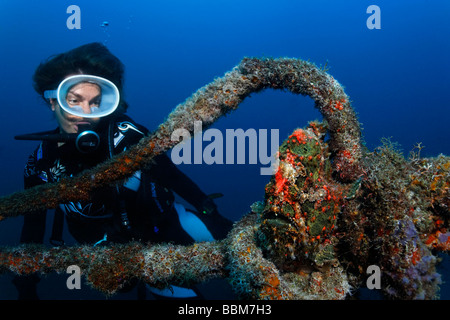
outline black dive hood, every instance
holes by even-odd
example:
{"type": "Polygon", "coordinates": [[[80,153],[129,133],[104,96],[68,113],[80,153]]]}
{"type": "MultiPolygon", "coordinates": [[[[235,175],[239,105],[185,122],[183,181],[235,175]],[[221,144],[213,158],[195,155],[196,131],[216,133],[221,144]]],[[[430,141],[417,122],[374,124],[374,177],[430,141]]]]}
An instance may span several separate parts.
{"type": "Polygon", "coordinates": [[[41,141],[64,142],[73,142],[78,150],[82,153],[89,153],[97,150],[100,144],[100,138],[98,134],[91,129],[91,125],[78,125],[79,132],[74,134],[60,133],[55,133],[55,130],[51,131],[47,131],[28,134],[20,135],[13,137],[17,140],[37,140],[41,141]]]}

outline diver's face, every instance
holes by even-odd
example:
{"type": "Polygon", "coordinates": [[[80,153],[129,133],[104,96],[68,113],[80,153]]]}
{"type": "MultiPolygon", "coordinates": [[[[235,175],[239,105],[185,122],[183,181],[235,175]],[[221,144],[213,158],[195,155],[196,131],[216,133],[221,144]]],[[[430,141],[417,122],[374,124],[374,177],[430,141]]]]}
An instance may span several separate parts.
{"type": "MultiPolygon", "coordinates": [[[[80,106],[85,114],[91,114],[91,107],[98,107],[101,97],[101,91],[98,85],[91,83],[81,83],[72,87],[68,93],[66,98],[68,106],[80,106]]],[[[51,99],[51,108],[55,115],[61,131],[65,133],[78,133],[80,125],[90,125],[93,130],[96,127],[100,120],[100,118],[84,118],[73,115],[66,112],[60,107],[56,99],[51,99]]]]}

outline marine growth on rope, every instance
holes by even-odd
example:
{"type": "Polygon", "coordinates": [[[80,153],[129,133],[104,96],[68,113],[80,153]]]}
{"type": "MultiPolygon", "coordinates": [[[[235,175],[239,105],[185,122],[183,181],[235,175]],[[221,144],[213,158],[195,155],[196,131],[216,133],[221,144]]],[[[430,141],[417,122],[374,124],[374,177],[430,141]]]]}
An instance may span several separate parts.
{"type": "Polygon", "coordinates": [[[342,87],[331,75],[313,64],[299,59],[269,59],[245,58],[233,69],[196,92],[173,111],[154,133],[144,138],[133,148],[96,167],[73,178],[62,179],[59,183],[41,186],[0,198],[0,219],[16,216],[28,211],[54,207],[66,201],[88,199],[93,191],[125,180],[141,167],[150,164],[153,157],[172,148],[177,142],[171,140],[172,131],[182,128],[193,133],[195,121],[202,121],[204,130],[220,117],[236,109],[247,96],[268,88],[288,90],[293,93],[310,96],[325,119],[321,122],[312,122],[305,128],[295,129],[279,148],[279,166],[265,188],[265,199],[255,199],[255,203],[223,241],[199,243],[184,247],[167,244],[143,244],[135,243],[96,248],[85,246],[53,248],[25,246],[0,250],[0,271],[20,274],[62,272],[70,265],[78,264],[90,285],[108,294],[114,293],[130,280],[139,279],[159,288],[175,285],[191,285],[216,277],[226,277],[241,298],[260,299],[345,299],[356,289],[366,284],[368,266],[377,266],[381,271],[381,290],[388,298],[405,299],[434,299],[439,295],[440,275],[436,273],[437,252],[450,250],[450,157],[440,155],[435,158],[423,158],[413,152],[408,160],[388,141],[372,152],[362,146],[359,122],[342,87]]]}

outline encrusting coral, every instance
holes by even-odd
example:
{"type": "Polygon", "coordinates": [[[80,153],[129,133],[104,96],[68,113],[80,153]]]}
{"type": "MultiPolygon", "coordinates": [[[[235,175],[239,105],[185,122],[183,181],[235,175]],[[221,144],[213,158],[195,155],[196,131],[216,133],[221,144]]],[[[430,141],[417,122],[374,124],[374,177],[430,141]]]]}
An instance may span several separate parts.
{"type": "Polygon", "coordinates": [[[447,251],[450,245],[449,218],[450,194],[450,158],[442,155],[436,158],[420,158],[420,152],[412,152],[409,160],[405,159],[392,142],[385,140],[383,145],[371,153],[362,146],[359,123],[347,97],[339,83],[331,76],[311,63],[296,59],[268,59],[246,58],[231,71],[199,90],[175,109],[153,134],[143,139],[133,148],[109,161],[74,178],[63,180],[57,184],[38,187],[0,199],[0,218],[12,217],[30,210],[53,207],[64,201],[87,199],[95,189],[123,181],[141,167],[147,165],[154,156],[168,150],[179,142],[170,140],[174,129],[184,128],[193,133],[195,121],[201,121],[205,129],[221,116],[237,108],[245,97],[267,88],[282,89],[311,97],[324,118],[324,123],[312,122],[305,128],[295,130],[279,148],[279,166],[266,187],[265,198],[252,206],[251,211],[238,222],[225,240],[206,243],[198,243],[186,247],[167,244],[144,244],[134,243],[95,248],[89,246],[51,249],[33,246],[5,248],[0,252],[0,270],[24,274],[35,272],[63,271],[70,265],[78,265],[90,284],[106,293],[114,293],[126,283],[136,278],[158,287],[173,285],[189,285],[217,277],[226,277],[240,297],[251,299],[345,299],[357,288],[365,285],[368,267],[375,265],[381,270],[381,288],[387,297],[401,299],[432,299],[438,296],[440,277],[436,272],[436,251],[447,251]]]}

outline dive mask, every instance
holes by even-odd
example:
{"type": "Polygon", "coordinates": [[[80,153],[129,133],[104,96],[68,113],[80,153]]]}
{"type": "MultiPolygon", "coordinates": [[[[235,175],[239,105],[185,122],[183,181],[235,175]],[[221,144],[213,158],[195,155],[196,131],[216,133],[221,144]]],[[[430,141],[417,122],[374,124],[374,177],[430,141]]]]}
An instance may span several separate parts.
{"type": "Polygon", "coordinates": [[[56,90],[48,90],[44,92],[44,97],[48,99],[52,98],[57,99],[58,103],[63,110],[68,113],[79,117],[88,118],[99,118],[112,114],[117,108],[120,101],[120,95],[119,91],[113,82],[101,77],[90,75],[75,75],[67,78],[61,82],[56,90]],[[97,85],[100,91],[100,95],[95,98],[99,100],[92,103],[89,101],[90,113],[85,112],[80,105],[77,105],[77,100],[72,98],[71,95],[75,95],[70,91],[76,86],[83,83],[89,83],[97,85]]]}
{"type": "MultiPolygon", "coordinates": [[[[75,75],[67,78],[61,82],[56,90],[48,90],[44,92],[44,96],[47,100],[51,98],[56,99],[61,108],[68,113],[83,118],[99,118],[107,116],[113,113],[118,107],[120,100],[119,89],[110,81],[101,77],[90,75],[75,75]],[[88,101],[89,110],[83,108],[77,104],[83,102],[84,97],[76,94],[76,86],[84,83],[95,84],[99,90],[99,94],[92,99],[92,101],[88,101]]],[[[36,140],[60,142],[74,142],[77,149],[82,153],[89,153],[97,150],[100,144],[100,138],[98,134],[91,129],[90,125],[80,125],[77,133],[70,134],[66,133],[56,133],[53,131],[40,132],[15,136],[16,140],[36,140]]]]}

